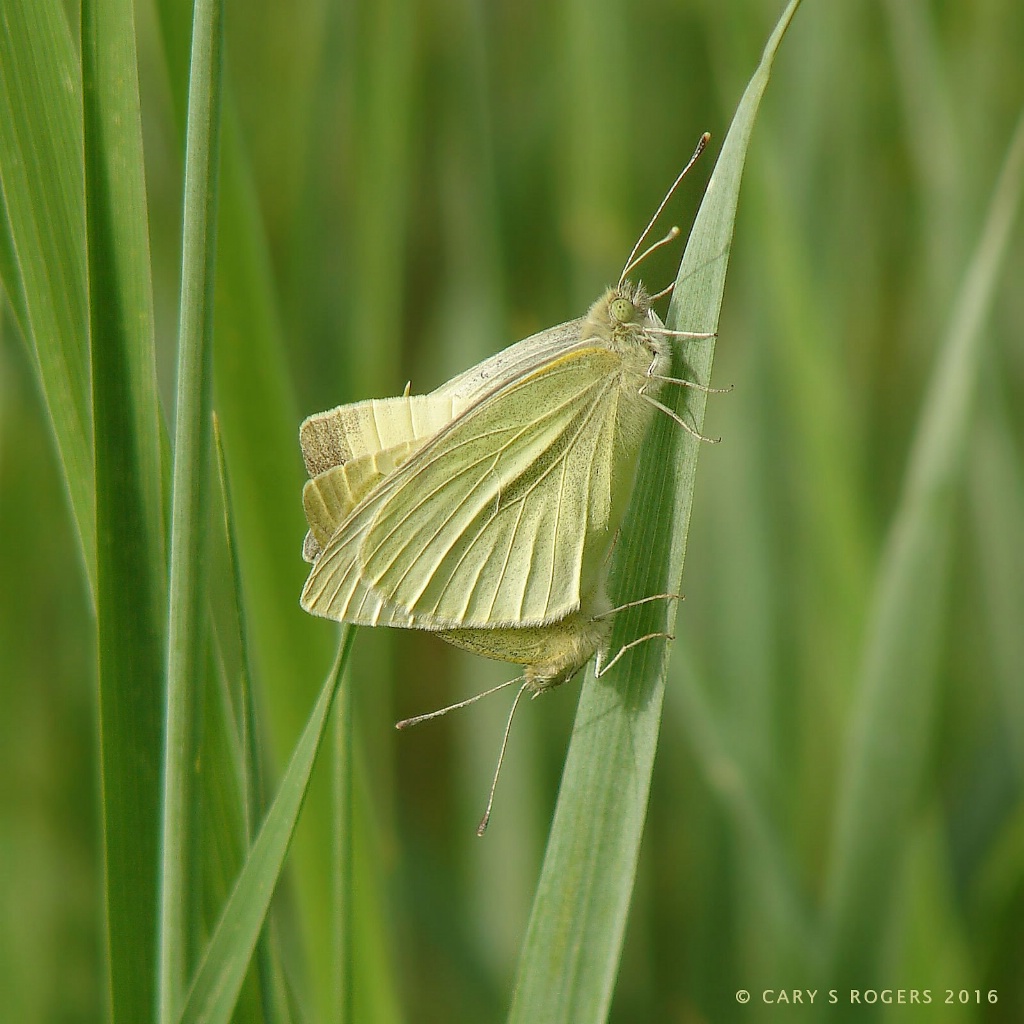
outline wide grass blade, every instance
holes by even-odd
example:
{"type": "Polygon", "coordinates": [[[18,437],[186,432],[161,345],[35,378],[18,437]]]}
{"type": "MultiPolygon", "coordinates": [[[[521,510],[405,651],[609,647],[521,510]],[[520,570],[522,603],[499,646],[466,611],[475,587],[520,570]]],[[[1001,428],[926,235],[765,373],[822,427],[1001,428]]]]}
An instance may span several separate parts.
{"type": "Polygon", "coordinates": [[[836,987],[869,987],[881,981],[883,937],[927,763],[942,648],[942,626],[947,594],[954,518],[972,420],[973,403],[986,334],[984,328],[1024,185],[1024,117],[1020,118],[977,247],[970,262],[925,399],[898,506],[878,570],[875,594],[865,637],[857,701],[845,758],[828,885],[828,916],[832,934],[830,983],[836,987]]]}
{"type": "MultiPolygon", "coordinates": [[[[510,1021],[601,1022],[607,1017],[621,950],[642,835],[660,719],[666,661],[665,642],[656,639],[631,650],[601,681],[588,676],[581,697],[545,859],[519,968],[510,1021]]],[[[682,570],[699,443],[665,417],[657,421],[641,465],[631,513],[623,530],[617,558],[619,599],[677,591],[682,570]]],[[[677,280],[668,325],[690,331],[715,331],[718,322],[742,170],[752,127],[777,49],[800,1],[793,0],[780,20],[738,108],[690,236],[677,280]]],[[[643,634],[670,629],[673,615],[642,606],[618,617],[611,648],[643,634]]],[[[675,372],[702,381],[710,380],[714,341],[702,341],[688,347],[685,369],[677,358],[675,372]]],[[[703,421],[705,394],[680,388],[679,405],[698,431],[703,421]]]]}
{"type": "Polygon", "coordinates": [[[197,0],[194,11],[186,149],[174,469],[172,501],[162,852],[160,862],[160,909],[158,987],[158,1019],[164,1024],[174,1021],[181,1003],[187,966],[188,834],[193,709],[203,668],[206,603],[203,578],[204,548],[211,423],[213,294],[223,19],[223,5],[217,0],[197,0]]]}
{"type": "Polygon", "coordinates": [[[157,393],[149,243],[133,12],[131,0],[84,0],[82,7],[82,76],[84,103],[85,178],[96,495],[96,586],[99,712],[106,909],[111,1016],[114,1021],[135,1022],[151,1019],[155,1002],[158,843],[160,814],[160,752],[162,735],[162,688],[167,598],[161,417],[157,393]]]}
{"type": "Polygon", "coordinates": [[[280,784],[279,788],[198,968],[179,1020],[183,1024],[226,1024],[230,1019],[288,850],[333,702],[349,656],[354,630],[346,629],[340,638],[337,658],[280,784]]]}
{"type": "Polygon", "coordinates": [[[82,110],[79,63],[62,5],[32,0],[5,0],[0,21],[0,181],[10,229],[10,248],[15,262],[3,259],[4,285],[32,350],[69,493],[91,591],[95,591],[95,528],[90,377],[87,342],[85,216],[83,203],[82,110]]]}
{"type": "MultiPolygon", "coordinates": [[[[1021,668],[1024,664],[1024,633],[1021,629],[1020,613],[1024,606],[1024,474],[1020,439],[1016,444],[1004,401],[989,401],[979,427],[974,456],[971,461],[971,512],[974,540],[983,588],[983,603],[989,630],[996,689],[1002,704],[1002,716],[1018,780],[1024,784],[1024,687],[1020,685],[1021,668]]],[[[990,373],[989,378],[995,389],[998,385],[990,373]]]]}
{"type": "Polygon", "coordinates": [[[763,879],[759,887],[764,891],[774,933],[787,948],[796,952],[805,964],[815,964],[815,955],[821,949],[817,921],[802,890],[794,858],[786,846],[778,825],[767,813],[744,768],[742,756],[745,751],[735,749],[705,696],[706,691],[688,666],[683,672],[676,674],[676,684],[669,688],[667,710],[670,718],[674,707],[681,729],[685,734],[708,787],[716,796],[752,863],[756,864],[763,879]]]}

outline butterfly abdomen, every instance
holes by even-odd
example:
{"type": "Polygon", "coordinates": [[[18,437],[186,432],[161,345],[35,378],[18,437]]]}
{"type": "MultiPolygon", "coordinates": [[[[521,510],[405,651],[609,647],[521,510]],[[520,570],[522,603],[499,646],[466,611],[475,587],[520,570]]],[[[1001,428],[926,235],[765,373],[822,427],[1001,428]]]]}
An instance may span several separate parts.
{"type": "Polygon", "coordinates": [[[580,612],[575,612],[558,621],[543,627],[479,629],[466,629],[437,632],[441,639],[478,655],[524,666],[524,677],[529,689],[536,693],[553,688],[569,680],[589,662],[604,643],[611,627],[610,620],[593,618],[580,612]]]}

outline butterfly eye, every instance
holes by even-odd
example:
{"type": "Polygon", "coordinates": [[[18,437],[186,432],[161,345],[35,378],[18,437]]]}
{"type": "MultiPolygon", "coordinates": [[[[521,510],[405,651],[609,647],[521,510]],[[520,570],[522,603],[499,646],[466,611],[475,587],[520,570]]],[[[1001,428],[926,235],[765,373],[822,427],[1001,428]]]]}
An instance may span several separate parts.
{"type": "Polygon", "coordinates": [[[614,319],[621,323],[628,323],[632,321],[636,314],[636,306],[628,299],[620,297],[616,299],[611,303],[610,310],[614,319]]]}

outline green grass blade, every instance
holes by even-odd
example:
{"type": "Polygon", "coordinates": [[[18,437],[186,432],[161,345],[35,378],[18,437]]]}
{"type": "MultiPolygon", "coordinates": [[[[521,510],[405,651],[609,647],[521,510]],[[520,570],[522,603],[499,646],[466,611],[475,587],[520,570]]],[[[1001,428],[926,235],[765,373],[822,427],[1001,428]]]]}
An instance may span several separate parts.
{"type": "MultiPolygon", "coordinates": [[[[267,715],[270,762],[287,759],[316,695],[311,683],[331,660],[330,631],[298,608],[297,596],[304,575],[298,549],[305,527],[299,498],[304,477],[297,441],[298,415],[287,358],[287,341],[278,306],[273,263],[253,173],[228,81],[225,86],[219,206],[214,368],[217,411],[232,472],[233,508],[239,558],[245,569],[244,592],[254,674],[260,681],[267,715]]],[[[323,896],[331,881],[330,788],[326,773],[317,772],[291,853],[305,951],[313,962],[311,1004],[326,1011],[334,976],[329,903],[323,896]]],[[[180,52],[179,6],[166,1],[159,5],[169,66],[174,70],[188,66],[188,52],[180,52]]]]}
{"type": "Polygon", "coordinates": [[[989,630],[996,689],[1003,706],[1003,718],[1018,779],[1024,783],[1024,688],[1020,684],[1021,667],[1024,663],[1024,633],[1020,628],[1020,612],[1024,607],[1024,476],[1020,441],[1015,442],[1004,401],[989,401],[979,427],[974,456],[971,461],[971,519],[982,584],[985,619],[989,630]]]}
{"type": "Polygon", "coordinates": [[[2,174],[0,174],[0,298],[5,300],[24,343],[29,344],[31,337],[27,304],[15,249],[10,220],[7,214],[2,185],[2,174]]]}
{"type": "MultiPolygon", "coordinates": [[[[28,325],[28,336],[64,473],[91,589],[95,592],[95,536],[91,404],[87,342],[86,269],[82,155],[82,102],[78,59],[62,6],[33,0],[5,1],[0,22],[0,177],[18,280],[5,280],[4,287],[17,311],[21,296],[28,325]]],[[[5,259],[0,268],[9,275],[13,265],[5,259]]]]}
{"type": "MultiPolygon", "coordinates": [[[[599,682],[588,675],[581,697],[545,859],[520,962],[510,1021],[603,1021],[607,1017],[623,939],[645,817],[663,696],[666,653],[663,641],[653,641],[635,648],[599,682]]],[[[620,597],[676,591],[681,576],[699,443],[665,418],[658,421],[642,462],[630,518],[623,529],[617,564],[621,569],[620,597]]],[[[776,51],[798,5],[795,0],[787,8],[766,47],[761,62],[740,103],[693,228],[678,277],[669,318],[670,326],[691,331],[713,331],[717,328],[741,176],[750,134],[776,51]]],[[[611,649],[635,636],[666,629],[665,613],[643,606],[618,617],[611,649]]],[[[687,371],[691,379],[710,380],[714,344],[707,340],[687,348],[687,371]]],[[[688,416],[699,430],[703,420],[705,395],[681,388],[688,416]]]]}
{"type": "MultiPolygon", "coordinates": [[[[951,979],[965,980],[972,977],[975,967],[967,942],[970,934],[969,925],[957,892],[950,882],[954,870],[949,862],[948,822],[934,807],[929,809],[914,825],[908,841],[899,927],[893,944],[896,976],[920,979],[914,983],[937,994],[942,993],[942,1024],[970,1024],[984,1019],[976,1004],[957,1002],[946,1005],[944,989],[951,986],[951,979]]],[[[898,1010],[889,1019],[900,1016],[898,1010]]]]}
{"type": "Polygon", "coordinates": [[[259,747],[259,725],[254,706],[252,688],[252,671],[249,658],[249,636],[244,603],[241,569],[228,470],[218,416],[213,414],[213,441],[220,497],[223,508],[224,542],[227,559],[227,571],[231,586],[231,610],[234,616],[232,632],[236,641],[237,682],[231,692],[234,725],[243,766],[242,809],[246,842],[252,842],[255,821],[262,816],[261,802],[263,790],[261,753],[259,747]]]}
{"type": "Polygon", "coordinates": [[[354,631],[347,628],[340,638],[337,658],[283,777],[278,791],[197,970],[180,1018],[180,1024],[226,1024],[230,1019],[288,850],[329,715],[350,652],[354,631]]]}
{"type": "MultiPolygon", "coordinates": [[[[234,660],[237,677],[228,684],[229,695],[228,708],[237,738],[237,758],[240,765],[240,804],[245,851],[252,845],[257,823],[263,819],[265,786],[262,770],[261,732],[253,691],[253,677],[249,655],[249,634],[243,596],[242,578],[229,477],[217,415],[212,422],[220,495],[223,506],[224,540],[231,586],[231,638],[237,645],[234,660]]],[[[264,1017],[268,1022],[279,1018],[275,1009],[283,1004],[283,995],[278,989],[278,973],[274,959],[274,945],[271,930],[265,927],[259,938],[256,953],[256,974],[264,1017]]],[[[228,642],[226,628],[222,648],[228,642]]]]}
{"type": "Polygon", "coordinates": [[[82,7],[82,73],[84,104],[85,175],[97,526],[96,585],[99,708],[107,935],[111,1014],[114,1021],[136,1022],[151,1019],[155,1000],[157,896],[156,875],[161,780],[157,752],[161,749],[166,577],[161,418],[157,394],[147,212],[132,3],[121,0],[84,0],[82,7]]]}
{"type": "Polygon", "coordinates": [[[875,594],[866,632],[858,694],[843,771],[828,888],[828,913],[832,936],[830,985],[864,987],[877,983],[881,969],[880,946],[927,760],[939,665],[954,512],[961,479],[989,307],[1018,210],[1024,178],[1024,117],[1020,118],[977,247],[970,262],[925,399],[898,506],[878,570],[875,594]]]}
{"type": "Polygon", "coordinates": [[[794,860],[784,842],[776,822],[770,818],[744,770],[741,751],[726,740],[723,729],[705,696],[705,690],[689,667],[668,691],[667,712],[671,715],[673,708],[688,739],[695,758],[708,786],[716,795],[744,849],[765,879],[759,886],[766,894],[777,940],[800,955],[804,964],[811,964],[820,946],[816,920],[801,890],[794,860]]]}
{"type": "Polygon", "coordinates": [[[160,867],[160,897],[158,1019],[167,1024],[177,1016],[185,983],[189,893],[187,883],[188,780],[191,769],[191,720],[203,664],[206,603],[202,575],[211,424],[213,287],[223,25],[223,7],[219,0],[197,0],[194,11],[186,150],[174,470],[172,501],[162,853],[160,867]]]}
{"type": "MultiPolygon", "coordinates": [[[[410,187],[409,164],[410,126],[415,98],[412,55],[416,37],[414,11],[408,0],[397,2],[356,6],[356,24],[362,44],[352,49],[354,83],[353,137],[364,140],[352,152],[353,169],[350,247],[360,261],[350,271],[357,283],[355,294],[393,296],[393,283],[401,273],[401,243],[405,230],[406,195],[410,187]]],[[[376,338],[374,346],[352,344],[349,372],[371,394],[385,394],[394,384],[393,370],[398,360],[402,326],[400,305],[395,300],[381,305],[357,302],[348,304],[350,338],[376,338]]]]}
{"type": "Polygon", "coordinates": [[[631,4],[626,0],[567,0],[561,6],[562,30],[554,36],[562,48],[555,56],[562,71],[560,116],[565,120],[564,132],[560,132],[562,177],[558,198],[559,208],[572,249],[572,297],[583,309],[593,301],[594,287],[619,260],[621,197],[629,192],[628,184],[635,186],[635,151],[629,146],[609,146],[609,126],[629,124],[635,84],[607,73],[615,65],[623,39],[628,38],[631,4]]]}
{"type": "Polygon", "coordinates": [[[899,84],[896,97],[902,103],[904,114],[902,122],[907,131],[907,153],[913,164],[922,205],[930,214],[921,222],[925,236],[919,250],[925,262],[923,275],[928,295],[944,294],[960,273],[957,259],[962,255],[955,240],[963,237],[965,202],[970,193],[964,186],[968,152],[958,125],[956,105],[943,75],[937,35],[936,12],[931,6],[918,0],[885,0],[881,7],[888,24],[893,58],[892,64],[899,84]]]}
{"type": "Polygon", "coordinates": [[[356,1018],[353,1013],[355,946],[353,897],[356,890],[354,883],[354,821],[355,801],[353,768],[354,758],[353,688],[350,684],[341,692],[334,724],[332,762],[334,809],[333,876],[332,907],[334,934],[333,952],[337,959],[335,971],[335,988],[332,1001],[336,1024],[353,1024],[356,1018]]]}
{"type": "MultiPolygon", "coordinates": [[[[300,499],[303,476],[297,441],[298,414],[287,355],[301,344],[295,322],[281,323],[275,262],[257,188],[259,162],[251,159],[229,79],[225,84],[217,266],[215,380],[216,402],[231,470],[239,555],[245,570],[245,596],[254,670],[265,698],[271,754],[280,764],[288,757],[315,697],[314,683],[331,659],[331,630],[299,609],[297,599],[304,573],[297,549],[305,528],[300,499]]],[[[322,770],[315,775],[290,856],[304,951],[308,959],[310,990],[306,994],[316,1016],[328,1018],[335,979],[330,902],[323,897],[331,885],[330,780],[322,770]]],[[[374,9],[367,16],[386,22],[356,49],[374,89],[361,92],[359,108],[368,107],[351,135],[374,140],[353,153],[363,170],[372,165],[378,173],[359,176],[360,182],[375,183],[408,173],[396,132],[404,47],[386,30],[394,15],[374,9]],[[388,109],[388,129],[377,134],[381,109],[388,109]]],[[[380,302],[339,303],[344,316],[356,318],[352,337],[363,337],[370,324],[375,338],[400,330],[400,309],[390,302],[400,270],[400,232],[377,224],[364,240],[371,253],[353,241],[353,274],[341,291],[380,297],[380,302]],[[383,321],[371,311],[385,309],[383,321]]],[[[180,22],[180,5],[164,0],[158,6],[172,78],[189,63],[180,22]]],[[[382,916],[375,909],[379,881],[363,876],[358,885],[372,912],[358,914],[353,926],[359,936],[378,927],[382,916]]],[[[370,202],[392,227],[401,220],[400,187],[384,193],[367,185],[370,202]]],[[[329,263],[306,254],[299,273],[303,280],[317,280],[329,263]]],[[[315,76],[309,84],[310,109],[330,95],[331,83],[315,76]]],[[[373,966],[353,965],[355,975],[375,972],[374,942],[357,941],[356,948],[373,966]]],[[[317,176],[309,200],[323,216],[322,196],[332,188],[317,176]]],[[[387,363],[386,344],[374,343],[374,373],[387,363]]],[[[328,286],[330,308],[338,307],[337,281],[328,286]]],[[[412,35],[413,20],[398,16],[400,32],[412,35]]],[[[359,202],[359,226],[369,222],[367,203],[359,202]]],[[[326,61],[338,62],[338,53],[324,41],[326,61]]],[[[390,1001],[396,985],[378,986],[390,1001]]],[[[172,93],[182,93],[178,81],[171,80],[172,93]]]]}

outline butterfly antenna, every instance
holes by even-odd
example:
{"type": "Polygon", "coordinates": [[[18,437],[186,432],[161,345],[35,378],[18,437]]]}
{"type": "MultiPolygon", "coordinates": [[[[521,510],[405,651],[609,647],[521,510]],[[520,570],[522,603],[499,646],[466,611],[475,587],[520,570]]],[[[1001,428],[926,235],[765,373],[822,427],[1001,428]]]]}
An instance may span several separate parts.
{"type": "Polygon", "coordinates": [[[457,710],[472,704],[481,699],[499,691],[523,678],[524,677],[516,677],[466,699],[432,712],[405,719],[396,723],[396,729],[401,730],[444,715],[451,711],[457,710]]]}
{"type": "Polygon", "coordinates": [[[483,836],[489,824],[496,787],[506,750],[513,719],[519,703],[524,693],[530,686],[529,681],[524,681],[518,691],[512,705],[508,718],[490,790],[485,812],[477,828],[476,833],[479,838],[483,836]]]}
{"type": "Polygon", "coordinates": [[[673,225],[666,235],[652,244],[642,253],[631,261],[623,270],[620,280],[620,285],[634,269],[647,259],[650,255],[659,249],[669,244],[679,236],[680,230],[678,226],[673,225]]]}
{"type": "Polygon", "coordinates": [[[619,281],[619,287],[621,287],[628,272],[635,264],[635,258],[637,253],[646,240],[665,207],[683,179],[699,157],[710,140],[710,133],[705,132],[701,137],[693,154],[661,202],[647,226],[636,242],[628,258],[624,269],[619,281]]]}

